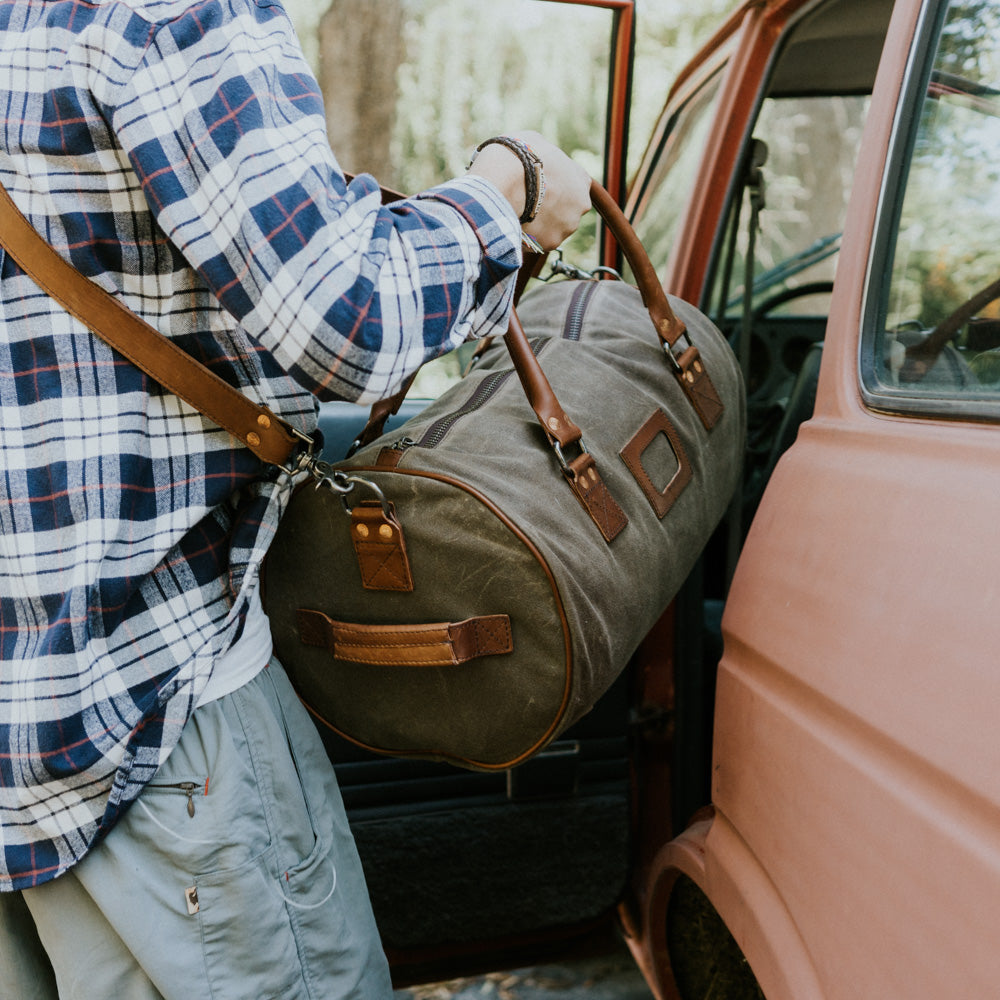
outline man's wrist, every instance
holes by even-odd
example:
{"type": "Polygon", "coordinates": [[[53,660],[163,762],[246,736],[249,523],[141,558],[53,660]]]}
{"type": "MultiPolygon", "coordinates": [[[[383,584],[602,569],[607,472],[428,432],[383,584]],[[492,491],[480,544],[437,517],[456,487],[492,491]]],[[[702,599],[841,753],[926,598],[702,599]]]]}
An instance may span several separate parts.
{"type": "Polygon", "coordinates": [[[527,194],[524,170],[520,159],[514,151],[497,143],[491,143],[481,148],[468,168],[469,173],[482,177],[494,184],[510,203],[518,218],[524,214],[527,194]]]}
{"type": "Polygon", "coordinates": [[[498,145],[511,151],[518,159],[522,167],[525,191],[525,202],[523,211],[519,213],[519,221],[524,225],[530,224],[536,218],[546,192],[546,183],[543,160],[525,140],[508,135],[497,135],[483,141],[476,148],[473,159],[487,146],[498,145]]]}

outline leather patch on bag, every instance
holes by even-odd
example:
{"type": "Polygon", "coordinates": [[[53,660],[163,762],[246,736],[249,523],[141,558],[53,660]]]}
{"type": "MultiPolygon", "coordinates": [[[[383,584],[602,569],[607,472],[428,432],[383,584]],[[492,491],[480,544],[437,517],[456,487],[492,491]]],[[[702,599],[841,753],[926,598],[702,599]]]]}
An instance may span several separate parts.
{"type": "Polygon", "coordinates": [[[691,466],[678,433],[664,411],[658,408],[620,452],[622,458],[653,508],[658,518],[663,518],[691,479],[692,473],[691,466]],[[661,445],[668,447],[672,457],[669,464],[663,462],[661,445]]]}
{"type": "Polygon", "coordinates": [[[592,455],[585,452],[568,464],[572,474],[568,481],[575,494],[598,527],[607,542],[611,542],[628,524],[628,518],[611,494],[597,468],[592,455]]]}
{"type": "Polygon", "coordinates": [[[724,406],[699,354],[696,347],[692,346],[683,352],[678,361],[682,369],[676,376],[680,385],[706,430],[711,430],[720,419],[724,411],[724,406]]]}
{"type": "Polygon", "coordinates": [[[411,592],[414,586],[402,528],[395,516],[393,505],[389,503],[387,512],[379,501],[365,501],[355,505],[351,512],[350,532],[364,588],[369,590],[411,592]]]}

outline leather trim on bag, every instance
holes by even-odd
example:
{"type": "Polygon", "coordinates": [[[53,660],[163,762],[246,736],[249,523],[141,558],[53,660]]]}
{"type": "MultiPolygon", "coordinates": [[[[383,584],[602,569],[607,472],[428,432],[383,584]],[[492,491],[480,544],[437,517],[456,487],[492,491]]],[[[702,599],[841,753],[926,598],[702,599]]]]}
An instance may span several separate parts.
{"type": "Polygon", "coordinates": [[[383,505],[378,501],[363,501],[352,508],[350,525],[351,539],[357,559],[363,587],[367,590],[413,592],[414,586],[402,527],[397,519],[392,502],[383,505]]]}
{"type": "Polygon", "coordinates": [[[664,517],[692,478],[692,469],[679,435],[666,413],[658,408],[634,436],[620,451],[620,455],[653,508],[658,518],[664,517]],[[654,483],[642,460],[643,454],[659,434],[664,434],[678,463],[677,470],[663,489],[659,489],[654,483]]]}
{"type": "Polygon", "coordinates": [[[628,524],[627,516],[612,496],[598,470],[591,453],[585,452],[568,464],[572,474],[568,479],[570,487],[601,532],[606,541],[610,543],[628,524]]]}
{"type": "Polygon", "coordinates": [[[720,419],[724,411],[724,406],[699,354],[697,348],[693,346],[683,352],[678,361],[682,371],[677,373],[678,381],[706,430],[711,430],[720,419]]]}

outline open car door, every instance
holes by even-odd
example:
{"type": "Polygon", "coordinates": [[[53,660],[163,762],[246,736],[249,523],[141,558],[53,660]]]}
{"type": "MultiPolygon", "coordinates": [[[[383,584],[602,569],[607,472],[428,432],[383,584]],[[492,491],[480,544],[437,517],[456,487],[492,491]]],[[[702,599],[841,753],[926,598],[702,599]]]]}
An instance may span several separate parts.
{"type": "MultiPolygon", "coordinates": [[[[505,773],[475,773],[444,764],[376,756],[324,731],[323,736],[336,769],[366,874],[379,927],[398,985],[525,963],[587,941],[605,939],[627,881],[630,855],[629,682],[627,671],[592,713],[530,761],[505,773]]],[[[482,138],[516,128],[536,128],[576,157],[621,202],[624,197],[626,136],[634,26],[633,0],[520,0],[488,6],[477,0],[427,0],[417,5],[400,1],[397,44],[402,55],[393,86],[391,163],[386,166],[340,158],[346,171],[375,171],[384,187],[410,193],[462,172],[471,150],[482,138]],[[562,67],[564,86],[542,85],[533,68],[545,61],[547,81],[562,67]]],[[[353,404],[324,404],[321,420],[328,461],[340,459],[365,423],[367,412],[353,404]]],[[[394,423],[412,414],[461,372],[463,358],[447,357],[422,371],[394,423]]],[[[591,214],[565,251],[575,265],[591,269],[616,252],[591,214]]],[[[339,86],[329,73],[324,73],[325,88],[339,86]]]]}

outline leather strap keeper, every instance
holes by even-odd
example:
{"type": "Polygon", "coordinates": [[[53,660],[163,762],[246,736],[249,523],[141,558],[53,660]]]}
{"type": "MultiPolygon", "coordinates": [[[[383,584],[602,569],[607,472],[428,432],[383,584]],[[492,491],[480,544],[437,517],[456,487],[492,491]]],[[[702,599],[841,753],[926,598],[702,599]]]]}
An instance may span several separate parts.
{"type": "Polygon", "coordinates": [[[381,666],[408,666],[423,667],[456,666],[481,657],[510,653],[514,650],[508,615],[477,616],[458,623],[433,623],[422,625],[370,625],[339,622],[318,611],[299,608],[297,615],[300,640],[306,645],[326,647],[337,660],[381,666]]]}
{"type": "Polygon", "coordinates": [[[599,529],[605,540],[610,543],[628,524],[628,518],[609,491],[591,455],[585,452],[568,464],[571,474],[569,482],[574,493],[599,529]]]}
{"type": "Polygon", "coordinates": [[[393,504],[387,503],[384,508],[378,501],[365,501],[352,508],[350,526],[352,542],[357,559],[363,587],[370,590],[412,592],[414,586],[402,527],[396,518],[393,504]]]}

